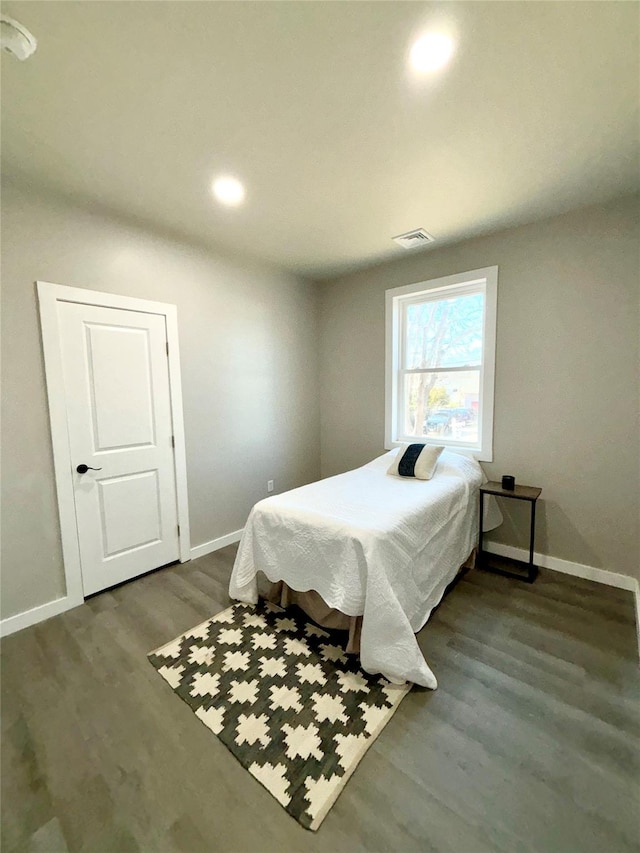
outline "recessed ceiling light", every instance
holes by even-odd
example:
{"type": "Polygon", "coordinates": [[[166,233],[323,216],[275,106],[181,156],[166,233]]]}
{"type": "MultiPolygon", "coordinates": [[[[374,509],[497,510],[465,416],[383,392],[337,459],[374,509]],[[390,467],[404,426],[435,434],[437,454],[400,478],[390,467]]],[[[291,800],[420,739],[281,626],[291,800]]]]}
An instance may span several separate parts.
{"type": "Polygon", "coordinates": [[[220,176],[214,180],[212,187],[213,192],[218,201],[223,204],[229,206],[238,206],[244,201],[245,195],[245,189],[241,182],[235,178],[230,176],[220,176]]]}
{"type": "Polygon", "coordinates": [[[421,73],[434,71],[443,67],[450,59],[454,50],[453,40],[448,36],[441,33],[429,33],[417,39],[410,51],[410,61],[413,69],[421,73]]]}

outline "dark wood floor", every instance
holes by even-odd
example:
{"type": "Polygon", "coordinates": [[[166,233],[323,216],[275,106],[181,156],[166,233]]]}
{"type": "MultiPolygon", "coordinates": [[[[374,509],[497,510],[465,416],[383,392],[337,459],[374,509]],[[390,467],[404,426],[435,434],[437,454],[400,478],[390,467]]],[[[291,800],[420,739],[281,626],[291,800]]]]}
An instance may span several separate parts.
{"type": "Polygon", "coordinates": [[[147,663],[145,654],[228,605],[227,586],[235,546],[190,563],[165,569],[93,598],[81,607],[2,641],[2,838],[4,851],[115,853],[130,851],[401,851],[615,853],[639,849],[640,681],[632,594],[544,570],[533,586],[473,571],[453,590],[418,637],[441,686],[435,692],[413,689],[364,759],[317,834],[303,830],[239,764],[147,663]]]}

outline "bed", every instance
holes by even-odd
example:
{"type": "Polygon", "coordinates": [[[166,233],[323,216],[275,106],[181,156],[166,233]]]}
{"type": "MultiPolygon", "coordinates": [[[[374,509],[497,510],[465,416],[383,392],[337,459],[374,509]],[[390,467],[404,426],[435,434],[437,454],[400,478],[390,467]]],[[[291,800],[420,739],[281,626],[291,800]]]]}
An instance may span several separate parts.
{"type": "Polygon", "coordinates": [[[241,539],[230,582],[230,597],[250,604],[258,601],[258,571],[273,583],[283,581],[292,591],[315,591],[326,605],[350,617],[362,616],[360,651],[361,665],[368,673],[380,673],[395,683],[412,682],[435,690],[438,682],[423,656],[415,637],[476,545],[478,522],[478,487],[485,478],[478,463],[467,456],[443,450],[431,481],[387,475],[387,470],[397,451],[392,451],[357,469],[261,501],[253,507],[241,539]]]}

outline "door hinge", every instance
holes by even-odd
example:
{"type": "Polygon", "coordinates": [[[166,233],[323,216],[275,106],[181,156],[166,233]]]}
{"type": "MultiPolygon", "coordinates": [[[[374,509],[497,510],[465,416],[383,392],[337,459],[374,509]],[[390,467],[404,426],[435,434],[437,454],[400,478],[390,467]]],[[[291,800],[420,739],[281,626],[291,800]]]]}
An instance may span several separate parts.
{"type": "Polygon", "coordinates": [[[173,434],[171,437],[171,442],[172,448],[176,449],[175,448],[175,437],[173,434]]]}
{"type": "Polygon", "coordinates": [[[177,528],[178,538],[180,535],[180,526],[178,523],[177,528]]]}
{"type": "Polygon", "coordinates": [[[166,352],[167,358],[169,355],[169,344],[170,343],[166,342],[166,352]]]}

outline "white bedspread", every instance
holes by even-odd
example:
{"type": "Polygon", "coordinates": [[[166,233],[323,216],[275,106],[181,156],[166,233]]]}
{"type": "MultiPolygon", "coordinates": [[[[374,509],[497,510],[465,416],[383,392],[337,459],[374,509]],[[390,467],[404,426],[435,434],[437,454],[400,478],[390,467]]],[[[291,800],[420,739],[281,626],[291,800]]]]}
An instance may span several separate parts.
{"type": "Polygon", "coordinates": [[[261,570],[271,582],[283,580],[296,591],[316,590],[328,605],[352,616],[362,615],[361,664],[368,673],[381,673],[395,683],[409,681],[435,689],[438,683],[422,654],[414,635],[425,623],[477,540],[478,488],[484,477],[476,460],[444,450],[441,455],[433,479],[425,481],[390,476],[385,473],[396,451],[385,454],[360,468],[261,501],[252,508],[238,551],[229,587],[230,597],[254,604],[258,598],[256,571],[261,570]]]}

